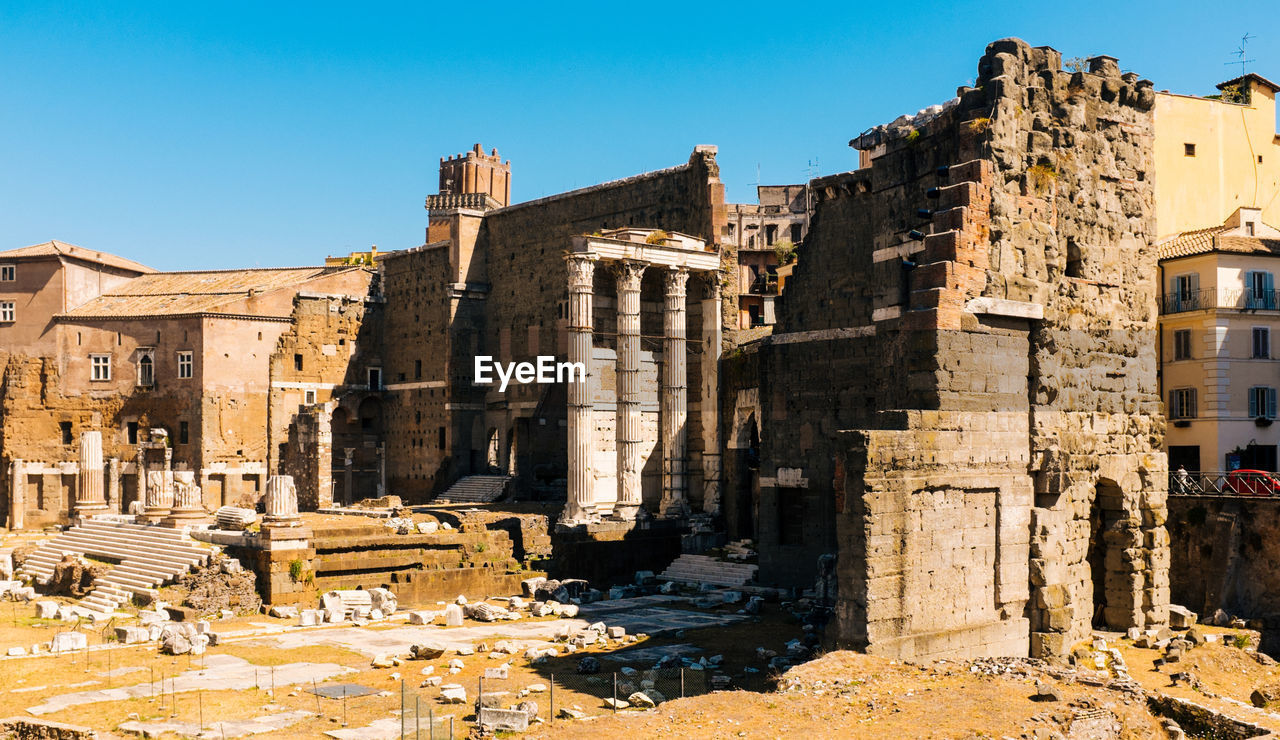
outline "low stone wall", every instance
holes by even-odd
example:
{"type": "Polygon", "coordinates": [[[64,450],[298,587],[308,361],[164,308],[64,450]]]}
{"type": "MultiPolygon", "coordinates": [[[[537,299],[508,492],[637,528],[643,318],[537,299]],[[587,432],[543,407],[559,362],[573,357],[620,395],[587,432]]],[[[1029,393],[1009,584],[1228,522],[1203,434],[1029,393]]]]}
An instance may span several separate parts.
{"type": "Polygon", "coordinates": [[[0,719],[0,737],[18,740],[96,740],[99,736],[97,732],[88,728],[51,721],[19,717],[0,719]]]}
{"type": "Polygon", "coordinates": [[[661,572],[682,553],[681,541],[688,528],[664,521],[652,521],[648,529],[613,527],[607,524],[593,525],[585,530],[559,531],[552,534],[553,554],[547,569],[553,578],[581,578],[602,589],[610,585],[633,583],[635,571],[646,570],[661,572]]]}
{"type": "Polygon", "coordinates": [[[1218,740],[1244,740],[1248,738],[1274,738],[1270,731],[1262,727],[1230,717],[1207,707],[1182,699],[1163,694],[1148,694],[1148,706],[1154,714],[1173,719],[1189,736],[1211,738],[1218,740]]]}

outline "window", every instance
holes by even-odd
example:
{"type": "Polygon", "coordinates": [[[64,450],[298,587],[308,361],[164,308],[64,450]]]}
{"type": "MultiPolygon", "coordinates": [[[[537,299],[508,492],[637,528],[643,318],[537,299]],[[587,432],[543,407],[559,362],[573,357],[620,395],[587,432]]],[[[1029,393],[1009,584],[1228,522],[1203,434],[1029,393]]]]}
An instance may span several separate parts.
{"type": "Polygon", "coordinates": [[[421,379],[422,375],[422,362],[419,358],[419,360],[415,360],[414,371],[415,379],[421,379]]]}
{"type": "Polygon", "coordinates": [[[294,354],[294,365],[295,371],[301,371],[303,368],[303,356],[300,354],[294,354]]]}
{"type": "Polygon", "coordinates": [[[189,379],[193,377],[193,351],[181,351],[177,353],[177,376],[181,379],[189,379]]]}
{"type": "Polygon", "coordinates": [[[1250,388],[1249,393],[1249,416],[1253,418],[1263,418],[1272,419],[1276,418],[1277,404],[1277,397],[1276,388],[1259,386],[1250,388]]]}
{"type": "Polygon", "coordinates": [[[370,390],[382,390],[382,379],[381,368],[368,368],[368,386],[370,390]]]}
{"type": "Polygon", "coordinates": [[[304,393],[304,403],[309,405],[316,403],[316,390],[306,390],[304,393]]]}
{"type": "Polygon", "coordinates": [[[1258,359],[1269,359],[1270,355],[1269,344],[1269,328],[1265,327],[1252,327],[1252,357],[1258,359]]]}
{"type": "Polygon", "coordinates": [[[1186,360],[1191,359],[1191,330],[1186,329],[1175,330],[1173,334],[1174,340],[1174,360],[1186,360]]]}
{"type": "Polygon", "coordinates": [[[799,244],[802,239],[802,225],[798,223],[794,223],[790,225],[790,239],[793,244],[799,244]]]}
{"type": "Polygon", "coordinates": [[[1188,419],[1196,417],[1196,388],[1183,388],[1170,391],[1169,416],[1174,419],[1188,419]]]}
{"type": "Polygon", "coordinates": [[[0,322],[14,322],[16,314],[15,303],[11,301],[0,302],[0,322]]]}
{"type": "Polygon", "coordinates": [[[178,444],[189,444],[189,422],[185,421],[180,421],[179,425],[178,444]]]}
{"type": "Polygon", "coordinates": [[[766,245],[769,246],[773,245],[776,241],[777,235],[777,226],[772,224],[766,226],[766,245]]]}
{"type": "Polygon", "coordinates": [[[8,282],[15,281],[16,277],[16,266],[11,264],[0,265],[0,281],[8,282]]]}
{"type": "Polygon", "coordinates": [[[72,423],[68,421],[63,421],[59,423],[62,440],[62,444],[69,445],[73,443],[72,423]]]}
{"type": "Polygon", "coordinates": [[[440,426],[438,429],[438,450],[446,450],[446,427],[440,426]]]}
{"type": "Polygon", "coordinates": [[[111,366],[109,354],[95,354],[90,355],[91,367],[91,381],[107,381],[111,380],[111,366]]]}
{"type": "Polygon", "coordinates": [[[1193,143],[1184,143],[1184,155],[1190,157],[1196,156],[1196,145],[1193,143]]]}
{"type": "Polygon", "coordinates": [[[735,235],[735,224],[730,223],[726,225],[726,234],[731,240],[735,235]]]}
{"type": "Polygon", "coordinates": [[[154,385],[155,379],[154,354],[152,350],[140,350],[140,355],[137,367],[137,385],[140,387],[150,387],[154,385]]]}
{"type": "Polygon", "coordinates": [[[1277,308],[1277,296],[1274,287],[1274,274],[1266,271],[1248,271],[1245,275],[1245,290],[1246,296],[1245,308],[1250,309],[1260,309],[1273,310],[1277,308]]]}
{"type": "Polygon", "coordinates": [[[1255,236],[1255,224],[1252,220],[1245,223],[1246,236],[1255,236]]]}
{"type": "Polygon", "coordinates": [[[139,424],[135,421],[131,421],[126,423],[126,430],[128,443],[132,445],[138,443],[138,438],[139,424]]]}

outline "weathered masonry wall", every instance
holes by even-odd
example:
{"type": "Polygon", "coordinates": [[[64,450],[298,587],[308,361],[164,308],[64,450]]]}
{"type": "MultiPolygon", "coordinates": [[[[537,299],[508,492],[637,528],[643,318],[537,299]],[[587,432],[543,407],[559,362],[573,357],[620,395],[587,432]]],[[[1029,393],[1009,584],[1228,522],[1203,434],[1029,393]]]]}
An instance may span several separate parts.
{"type": "Polygon", "coordinates": [[[1012,39],[992,43],[980,61],[976,88],[960,88],[957,100],[872,130],[852,143],[871,157],[870,168],[813,181],[817,205],[805,250],[784,298],[778,328],[759,348],[761,431],[758,504],[762,580],[782,580],[787,571],[812,574],[817,554],[838,550],[837,633],[843,644],[889,655],[1063,654],[1096,623],[1116,628],[1161,624],[1167,619],[1168,573],[1162,416],[1155,388],[1155,254],[1151,247],[1151,83],[1124,74],[1109,57],[1093,58],[1089,72],[1064,73],[1058,52],[1012,39]]]}
{"type": "Polygon", "coordinates": [[[1169,529],[1171,541],[1170,591],[1171,601],[1204,615],[1212,615],[1220,608],[1235,616],[1265,621],[1264,647],[1274,654],[1276,647],[1269,638],[1280,625],[1280,575],[1274,566],[1280,556],[1280,501],[1272,499],[1249,500],[1169,496],[1169,529]]]}

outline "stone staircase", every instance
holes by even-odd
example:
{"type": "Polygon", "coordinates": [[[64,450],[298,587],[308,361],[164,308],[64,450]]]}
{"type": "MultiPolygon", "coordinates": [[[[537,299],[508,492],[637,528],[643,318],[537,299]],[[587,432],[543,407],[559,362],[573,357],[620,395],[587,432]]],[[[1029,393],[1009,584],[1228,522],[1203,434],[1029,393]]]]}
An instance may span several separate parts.
{"type": "Polygon", "coordinates": [[[80,605],[94,612],[112,613],[135,594],[154,593],[154,589],[188,571],[191,566],[206,563],[211,553],[208,547],[189,538],[181,530],[114,521],[88,519],[43,544],[23,563],[18,573],[30,576],[39,584],[47,584],[54,574],[54,569],[66,552],[115,564],[97,580],[92,590],[80,601],[80,605]]]}
{"type": "Polygon", "coordinates": [[[437,496],[435,502],[465,503],[490,503],[498,500],[505,494],[512,477],[505,475],[474,475],[461,478],[448,489],[437,496]]]}
{"type": "Polygon", "coordinates": [[[724,562],[710,556],[683,554],[674,561],[658,577],[659,579],[684,583],[705,584],[726,587],[743,587],[754,581],[759,566],[752,564],[724,562]]]}

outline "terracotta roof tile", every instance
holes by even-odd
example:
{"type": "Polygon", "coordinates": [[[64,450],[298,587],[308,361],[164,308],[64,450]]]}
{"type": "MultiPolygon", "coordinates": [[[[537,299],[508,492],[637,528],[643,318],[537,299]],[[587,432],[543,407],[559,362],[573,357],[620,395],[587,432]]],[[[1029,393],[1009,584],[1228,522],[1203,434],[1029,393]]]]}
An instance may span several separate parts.
{"type": "Polygon", "coordinates": [[[0,260],[28,257],[57,256],[72,258],[116,268],[145,274],[155,272],[154,268],[108,253],[92,250],[55,240],[44,243],[0,252],[0,260]]]}
{"type": "Polygon", "coordinates": [[[342,266],[155,273],[139,277],[62,315],[69,318],[147,316],[209,313],[219,313],[220,308],[248,297],[250,293],[261,294],[286,288],[295,288],[315,278],[363,268],[355,266],[342,266]]]}
{"type": "Polygon", "coordinates": [[[1219,226],[1199,230],[1184,232],[1168,239],[1158,245],[1158,259],[1163,260],[1215,252],[1226,253],[1272,255],[1280,256],[1280,239],[1253,237],[1224,233],[1233,230],[1230,226],[1219,226]]]}

